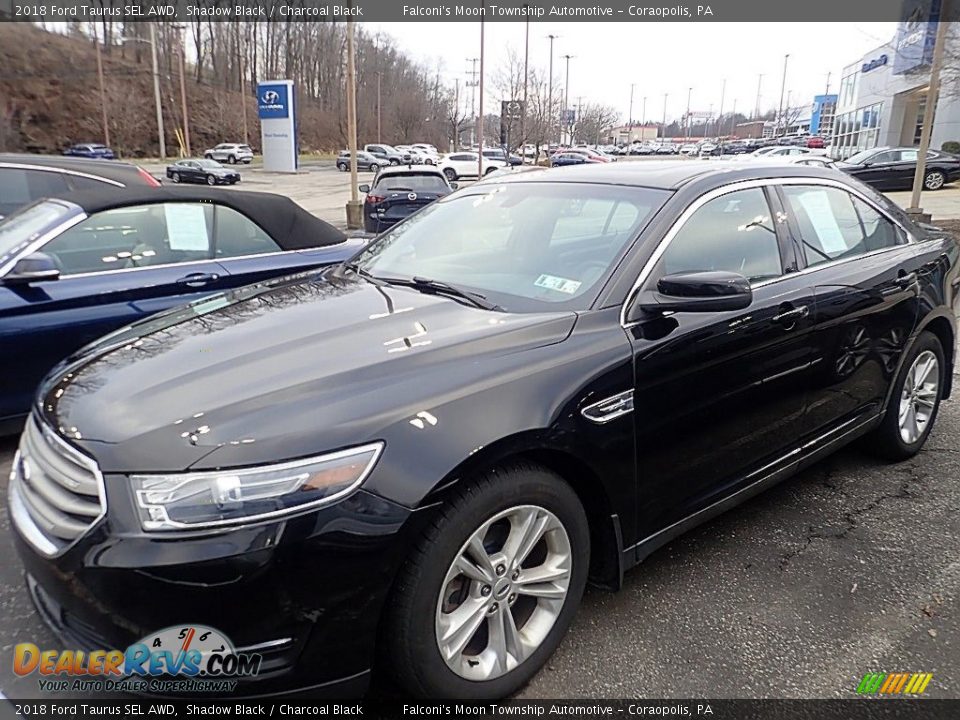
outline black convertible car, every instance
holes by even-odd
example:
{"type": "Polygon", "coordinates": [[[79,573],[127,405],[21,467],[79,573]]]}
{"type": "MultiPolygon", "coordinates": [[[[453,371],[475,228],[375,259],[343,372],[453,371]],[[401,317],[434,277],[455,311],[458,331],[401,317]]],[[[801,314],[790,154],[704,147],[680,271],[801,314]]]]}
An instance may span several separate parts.
{"type": "MultiPolygon", "coordinates": [[[[877,189],[885,190],[908,189],[912,188],[918,157],[918,149],[909,147],[896,148],[886,147],[878,147],[857,153],[843,161],[836,163],[836,167],[877,189]]],[[[960,158],[947,153],[929,150],[927,156],[922,187],[927,190],[937,190],[947,184],[960,178],[960,158]]]]}
{"type": "Polygon", "coordinates": [[[919,452],[951,387],[956,332],[958,247],[948,235],[915,226],[882,196],[838,172],[809,167],[666,162],[583,166],[514,174],[472,185],[431,204],[337,267],[239,289],[166,312],[87,347],[49,376],[39,393],[9,483],[11,523],[34,602],[69,647],[125,647],[142,637],[166,648],[163,633],[206,625],[262,660],[259,673],[239,685],[243,692],[265,694],[299,687],[341,695],[362,691],[379,673],[414,695],[489,699],[517,691],[547,661],[570,625],[587,581],[617,590],[626,571],[673,538],[860,437],[893,461],[919,452]]]}

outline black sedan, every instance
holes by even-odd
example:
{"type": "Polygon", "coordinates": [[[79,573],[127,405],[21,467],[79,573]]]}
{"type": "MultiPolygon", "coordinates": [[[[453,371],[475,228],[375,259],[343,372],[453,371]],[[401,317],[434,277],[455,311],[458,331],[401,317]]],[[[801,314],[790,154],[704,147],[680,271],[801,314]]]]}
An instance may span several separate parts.
{"type": "Polygon", "coordinates": [[[236,170],[227,168],[216,161],[208,159],[182,159],[166,167],[166,176],[174,183],[189,182],[206,184],[211,186],[221,184],[233,185],[240,182],[240,173],[236,170]]]}
{"type": "Polygon", "coordinates": [[[415,695],[480,699],[512,694],[544,665],[569,627],[587,582],[617,590],[626,571],[681,533],[760,492],[859,437],[892,461],[911,458],[923,448],[953,376],[960,251],[951,236],[917,227],[876,192],[833,171],[801,167],[663,162],[590,165],[493,177],[432,203],[338,267],[245,288],[138,323],[82,351],[48,377],[40,391],[9,484],[12,529],[32,596],[59,633],[108,649],[151,640],[167,648],[157,629],[209,626],[262,659],[261,674],[240,679],[243,691],[263,695],[303,687],[340,695],[361,690],[375,673],[415,695]]]}
{"type": "MultiPolygon", "coordinates": [[[[908,189],[912,188],[917,165],[918,149],[907,147],[896,148],[879,147],[860,152],[835,165],[836,167],[877,189],[887,190],[908,189]]],[[[927,190],[940,190],[944,185],[960,178],[960,158],[947,153],[932,150],[927,153],[923,182],[923,188],[927,190]]]]}
{"type": "Polygon", "coordinates": [[[396,224],[434,201],[451,193],[458,183],[450,183],[440,170],[424,166],[401,166],[383,168],[372,183],[359,186],[360,191],[366,193],[364,205],[364,224],[366,232],[377,234],[396,224]]]}

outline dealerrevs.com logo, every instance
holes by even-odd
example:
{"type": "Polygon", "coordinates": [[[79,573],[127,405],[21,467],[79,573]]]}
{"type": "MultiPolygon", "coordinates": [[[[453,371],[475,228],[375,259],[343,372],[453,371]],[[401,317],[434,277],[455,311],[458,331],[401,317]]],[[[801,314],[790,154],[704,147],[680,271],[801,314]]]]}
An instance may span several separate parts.
{"type": "Polygon", "coordinates": [[[262,657],[258,654],[236,651],[231,641],[217,629],[201,625],[171,626],[145,637],[125,650],[107,649],[88,651],[66,649],[60,650],[42,650],[34,643],[19,643],[14,648],[13,671],[21,677],[37,674],[39,687],[42,691],[133,692],[232,692],[239,678],[255,676],[259,671],[262,657]]]}

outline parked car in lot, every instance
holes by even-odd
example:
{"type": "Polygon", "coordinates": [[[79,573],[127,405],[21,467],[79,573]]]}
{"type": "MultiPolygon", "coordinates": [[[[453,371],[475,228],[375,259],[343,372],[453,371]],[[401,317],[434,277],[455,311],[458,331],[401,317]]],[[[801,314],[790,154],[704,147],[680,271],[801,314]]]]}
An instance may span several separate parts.
{"type": "MultiPolygon", "coordinates": [[[[375,173],[383,166],[390,164],[384,160],[364,151],[357,151],[357,166],[358,170],[368,170],[375,173]]],[[[350,168],[350,150],[342,150],[336,160],[336,166],[340,171],[347,172],[350,168]]]]}
{"type": "Polygon", "coordinates": [[[213,148],[205,150],[204,155],[205,159],[220,161],[230,164],[243,163],[248,164],[252,162],[253,156],[253,151],[249,145],[237,143],[220,143],[213,148]]]}
{"type": "Polygon", "coordinates": [[[71,157],[2,153],[0,157],[0,219],[38,199],[81,190],[133,187],[141,186],[158,187],[161,183],[144,169],[128,163],[116,161],[107,162],[71,157]]]}
{"type": "Polygon", "coordinates": [[[377,158],[381,166],[392,165],[397,165],[412,162],[415,155],[408,147],[402,149],[383,144],[368,144],[363,147],[363,151],[377,158]]]}
{"type": "MultiPolygon", "coordinates": [[[[462,178],[478,178],[481,171],[479,155],[475,152],[457,152],[444,156],[438,166],[450,183],[462,178]]],[[[496,160],[485,157],[482,160],[482,173],[485,175],[509,164],[501,160],[496,160]]]]}
{"type": "Polygon", "coordinates": [[[81,143],[72,145],[62,152],[64,156],[81,157],[91,159],[115,159],[116,155],[112,149],[102,144],[92,143],[81,143]]]}
{"type": "Polygon", "coordinates": [[[483,153],[484,157],[507,164],[514,166],[518,166],[524,163],[521,157],[512,153],[508,155],[500,148],[484,148],[483,153]]]}
{"type": "Polygon", "coordinates": [[[581,165],[589,163],[600,163],[603,161],[588,157],[586,154],[564,151],[556,153],[549,158],[549,165],[552,167],[559,167],[571,165],[581,165]]]}
{"type": "Polygon", "coordinates": [[[244,692],[261,695],[319,686],[338,696],[363,690],[376,657],[405,694],[489,700],[518,691],[548,660],[571,624],[586,582],[619,589],[624,572],[676,537],[860,437],[889,459],[907,459],[922,449],[953,379],[959,247],[949,235],[916,227],[889,202],[852,178],[810,167],[682,162],[597,165],[519,173],[481,182],[433,203],[337,268],[242,289],[138,323],[74,355],[43,382],[9,481],[10,523],[29,589],[62,635],[79,626],[95,647],[125,647],[161,627],[202,624],[214,625],[240,647],[262,647],[273,672],[239,680],[244,692]]]}
{"type": "MultiPolygon", "coordinates": [[[[894,148],[890,147],[877,147],[856,154],[836,164],[839,169],[876,188],[887,190],[912,188],[913,180],[917,168],[918,149],[907,147],[894,148]]],[[[960,158],[943,152],[930,150],[927,154],[922,187],[927,190],[940,190],[944,185],[960,178],[960,158]]]]}
{"type": "Polygon", "coordinates": [[[238,171],[229,169],[214,160],[202,159],[182,159],[166,167],[166,175],[173,183],[188,182],[201,183],[209,185],[227,184],[232,185],[240,182],[240,175],[238,171]]]}
{"type": "Polygon", "coordinates": [[[589,162],[594,162],[607,163],[615,161],[616,159],[601,152],[594,149],[581,146],[567,149],[563,151],[569,153],[580,154],[586,157],[589,162]]]}
{"type": "Polygon", "coordinates": [[[40,379],[52,366],[83,345],[130,322],[205,295],[273,277],[344,260],[362,245],[282,196],[202,188],[171,187],[79,192],[37,202],[0,222],[0,432],[10,432],[29,410],[31,397],[40,379]],[[24,362],[23,348],[29,348],[29,362],[24,362]]]}
{"type": "Polygon", "coordinates": [[[426,166],[402,166],[393,168],[383,168],[371,184],[364,184],[359,187],[360,191],[366,193],[364,205],[364,226],[366,232],[377,234],[396,224],[432,202],[447,195],[455,189],[456,183],[450,184],[443,173],[437,168],[426,166]]]}
{"type": "Polygon", "coordinates": [[[671,155],[679,153],[680,146],[677,144],[668,142],[664,142],[659,145],[656,149],[655,153],[658,155],[671,155]]]}
{"type": "Polygon", "coordinates": [[[678,154],[686,156],[690,156],[697,155],[699,151],[698,145],[694,143],[686,143],[679,148],[678,154]]]}

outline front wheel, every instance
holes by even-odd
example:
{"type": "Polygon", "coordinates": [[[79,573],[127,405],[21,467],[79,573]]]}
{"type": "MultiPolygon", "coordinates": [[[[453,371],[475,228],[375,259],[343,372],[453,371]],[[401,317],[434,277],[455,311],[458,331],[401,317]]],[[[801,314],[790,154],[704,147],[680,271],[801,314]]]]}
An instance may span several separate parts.
{"type": "Polygon", "coordinates": [[[341,172],[346,172],[348,168],[347,164],[339,163],[338,162],[337,167],[341,172]]]}
{"type": "Polygon", "coordinates": [[[181,182],[181,178],[179,174],[179,173],[174,172],[171,176],[172,182],[176,184],[180,183],[181,182]]]}
{"type": "Polygon", "coordinates": [[[390,165],[393,166],[398,166],[400,161],[395,158],[389,160],[390,165]]]}
{"type": "Polygon", "coordinates": [[[442,171],[448,181],[452,182],[457,180],[457,173],[451,168],[446,168],[442,171]]]}
{"type": "Polygon", "coordinates": [[[379,171],[380,167],[379,165],[375,163],[371,163],[369,166],[369,171],[375,173],[379,171]]]}
{"type": "Polygon", "coordinates": [[[934,334],[926,331],[920,335],[907,355],[895,380],[887,409],[881,424],[867,439],[872,448],[877,454],[894,461],[905,460],[919,452],[926,440],[936,419],[943,390],[947,370],[943,350],[939,340],[934,334]]]}
{"type": "Polygon", "coordinates": [[[439,513],[439,517],[424,534],[400,575],[390,604],[384,638],[389,663],[405,690],[424,697],[456,697],[474,700],[502,698],[516,691],[542,667],[564,637],[580,602],[587,575],[590,537],[586,516],[575,492],[559,477],[540,466],[519,463],[487,473],[463,487],[439,513]]]}
{"type": "Polygon", "coordinates": [[[946,178],[943,172],[939,170],[930,170],[925,175],[923,184],[925,189],[930,190],[937,190],[942,188],[946,182],[946,178]]]}
{"type": "Polygon", "coordinates": [[[489,167],[484,173],[485,176],[490,174],[496,171],[497,167],[489,167]]]}
{"type": "Polygon", "coordinates": [[[212,186],[216,185],[216,177],[212,175],[207,175],[206,179],[206,183],[210,186],[212,186]]]}
{"type": "Polygon", "coordinates": [[[204,157],[207,159],[213,159],[213,154],[211,153],[205,153],[204,157]]]}

